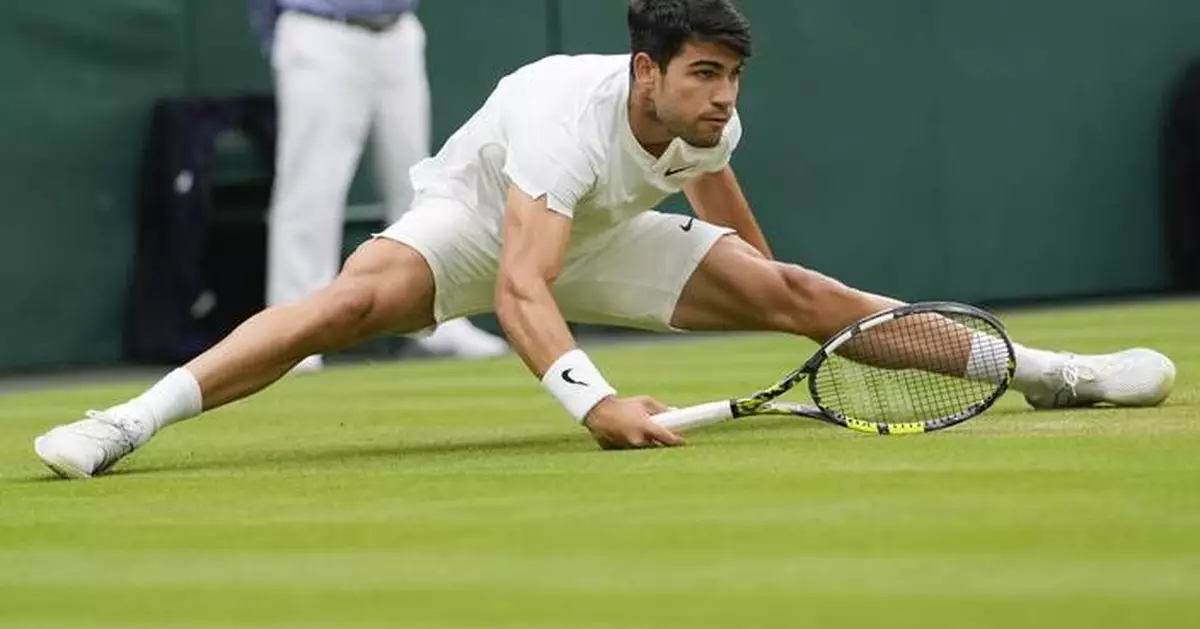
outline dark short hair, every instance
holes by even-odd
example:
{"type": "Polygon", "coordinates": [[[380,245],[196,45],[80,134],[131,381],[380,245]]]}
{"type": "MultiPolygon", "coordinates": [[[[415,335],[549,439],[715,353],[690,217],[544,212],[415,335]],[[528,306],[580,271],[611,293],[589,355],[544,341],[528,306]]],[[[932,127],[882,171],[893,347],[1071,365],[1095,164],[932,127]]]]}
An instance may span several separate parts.
{"type": "Polygon", "coordinates": [[[742,57],[747,59],[751,53],[750,23],[731,0],[630,0],[627,15],[631,54],[646,52],[664,71],[672,59],[677,56],[687,41],[713,42],[726,46],[742,57]]]}

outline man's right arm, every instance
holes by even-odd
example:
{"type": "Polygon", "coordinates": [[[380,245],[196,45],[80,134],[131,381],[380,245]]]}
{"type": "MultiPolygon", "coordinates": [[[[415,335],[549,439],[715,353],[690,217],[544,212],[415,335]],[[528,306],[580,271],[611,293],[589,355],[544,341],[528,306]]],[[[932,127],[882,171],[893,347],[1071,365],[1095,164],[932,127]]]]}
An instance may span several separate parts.
{"type": "Polygon", "coordinates": [[[681,440],[677,435],[652,423],[650,414],[666,410],[664,405],[647,397],[619,399],[584,352],[578,349],[550,288],[563,266],[571,229],[571,218],[548,209],[546,197],[532,198],[513,184],[507,194],[500,261],[496,284],[495,306],[496,314],[514,349],[552,395],[579,421],[585,425],[602,446],[612,448],[641,447],[680,444],[681,440]]]}
{"type": "Polygon", "coordinates": [[[545,196],[534,200],[513,184],[507,194],[502,240],[503,244],[496,285],[495,306],[497,316],[510,341],[529,369],[541,378],[556,359],[575,347],[575,343],[551,293],[550,286],[562,268],[572,223],[572,218],[547,210],[545,196]]]}

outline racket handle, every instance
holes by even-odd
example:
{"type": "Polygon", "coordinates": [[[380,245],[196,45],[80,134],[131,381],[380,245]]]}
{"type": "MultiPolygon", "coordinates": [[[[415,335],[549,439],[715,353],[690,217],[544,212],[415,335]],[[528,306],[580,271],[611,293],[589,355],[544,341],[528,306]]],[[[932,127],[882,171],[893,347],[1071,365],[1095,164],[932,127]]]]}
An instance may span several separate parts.
{"type": "Polygon", "coordinates": [[[668,411],[652,416],[652,420],[657,424],[671,430],[681,431],[717,423],[733,418],[732,404],[728,401],[718,401],[668,411]]]}

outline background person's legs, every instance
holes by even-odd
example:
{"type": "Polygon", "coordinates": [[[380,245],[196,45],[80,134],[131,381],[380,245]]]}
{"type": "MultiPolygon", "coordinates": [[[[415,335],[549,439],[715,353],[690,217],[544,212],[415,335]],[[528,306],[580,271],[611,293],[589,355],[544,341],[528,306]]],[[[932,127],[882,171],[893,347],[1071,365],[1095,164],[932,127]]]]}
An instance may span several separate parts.
{"type": "Polygon", "coordinates": [[[414,195],[409,174],[412,166],[430,155],[431,127],[430,91],[426,70],[424,30],[415,15],[407,15],[387,33],[379,36],[375,44],[372,61],[378,87],[374,104],[374,141],[376,178],[383,193],[389,225],[395,222],[410,208],[414,195]]]}

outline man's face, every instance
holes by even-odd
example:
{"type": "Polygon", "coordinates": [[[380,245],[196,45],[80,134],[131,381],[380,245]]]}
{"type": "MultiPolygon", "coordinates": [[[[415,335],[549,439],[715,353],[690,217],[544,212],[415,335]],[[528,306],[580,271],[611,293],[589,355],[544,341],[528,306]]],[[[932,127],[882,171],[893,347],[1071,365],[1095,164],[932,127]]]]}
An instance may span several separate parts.
{"type": "Polygon", "coordinates": [[[670,61],[664,73],[647,57],[646,72],[639,72],[639,80],[652,84],[650,93],[656,116],[671,134],[696,147],[713,147],[719,143],[725,126],[732,115],[736,101],[743,61],[733,50],[716,43],[690,41],[686,43],[678,55],[670,61]]]}

